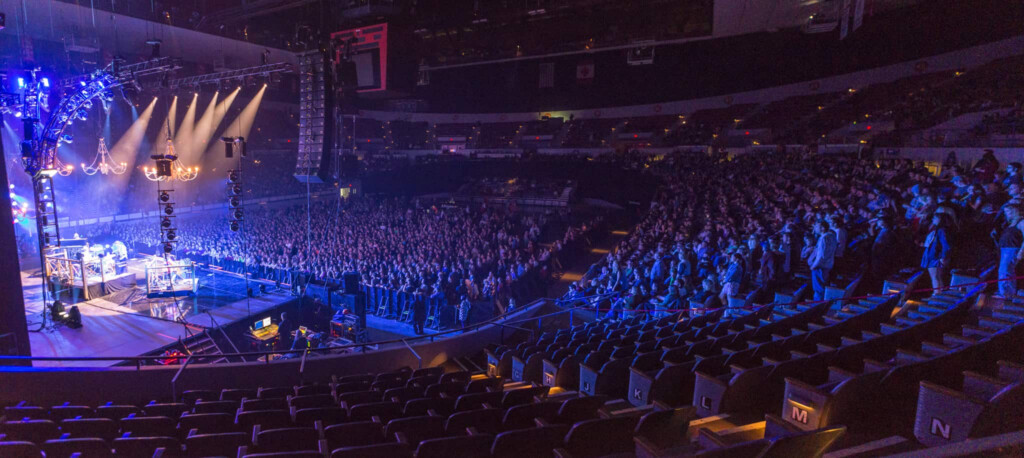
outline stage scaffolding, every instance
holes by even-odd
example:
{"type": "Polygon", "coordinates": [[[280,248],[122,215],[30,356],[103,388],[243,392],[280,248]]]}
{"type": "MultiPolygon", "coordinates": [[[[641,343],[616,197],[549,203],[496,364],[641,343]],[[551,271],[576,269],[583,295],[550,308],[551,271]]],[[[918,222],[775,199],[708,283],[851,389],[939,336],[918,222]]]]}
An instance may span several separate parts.
{"type": "Polygon", "coordinates": [[[195,263],[190,260],[176,260],[171,254],[166,257],[155,256],[146,261],[146,274],[147,298],[195,296],[198,290],[199,279],[196,274],[195,263]]]}

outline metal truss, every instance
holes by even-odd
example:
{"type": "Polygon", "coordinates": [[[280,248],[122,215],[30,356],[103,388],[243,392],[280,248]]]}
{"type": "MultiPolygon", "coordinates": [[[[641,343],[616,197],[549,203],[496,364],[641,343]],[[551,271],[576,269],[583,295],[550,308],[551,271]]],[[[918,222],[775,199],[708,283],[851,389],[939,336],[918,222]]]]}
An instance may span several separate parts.
{"type": "Polygon", "coordinates": [[[170,88],[174,89],[184,87],[197,86],[203,84],[216,83],[227,80],[243,80],[248,77],[255,76],[265,76],[274,73],[293,71],[292,65],[287,63],[278,63],[240,69],[187,77],[171,80],[169,83],[170,88]]]}

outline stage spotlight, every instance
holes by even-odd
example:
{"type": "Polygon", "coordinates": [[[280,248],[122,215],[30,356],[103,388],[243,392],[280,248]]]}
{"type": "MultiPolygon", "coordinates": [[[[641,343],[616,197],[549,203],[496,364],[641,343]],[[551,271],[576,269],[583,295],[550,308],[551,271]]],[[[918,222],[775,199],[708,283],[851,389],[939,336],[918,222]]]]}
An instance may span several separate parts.
{"type": "Polygon", "coordinates": [[[67,314],[66,325],[71,328],[76,329],[83,327],[81,314],[79,308],[76,306],[72,306],[67,314]]]}
{"type": "Polygon", "coordinates": [[[239,222],[235,221],[231,221],[229,227],[232,232],[238,232],[240,228],[239,222]]]}
{"type": "Polygon", "coordinates": [[[23,115],[24,114],[20,111],[15,111],[14,116],[17,118],[21,118],[23,115]]]}
{"type": "Polygon", "coordinates": [[[165,236],[168,241],[172,241],[176,240],[176,234],[174,230],[168,230],[165,235],[165,236]]]}
{"type": "Polygon", "coordinates": [[[240,173],[236,170],[231,170],[228,175],[229,182],[236,183],[240,180],[240,173]]]}
{"type": "Polygon", "coordinates": [[[93,104],[91,100],[86,100],[83,104],[83,108],[87,109],[91,109],[93,106],[93,104]]]}
{"type": "Polygon", "coordinates": [[[163,251],[166,253],[170,253],[173,251],[174,247],[172,243],[168,242],[163,245],[163,251]]]}
{"type": "Polygon", "coordinates": [[[174,214],[174,210],[173,205],[171,204],[166,204],[164,208],[164,213],[169,216],[174,214]]]}
{"type": "Polygon", "coordinates": [[[161,191],[159,195],[159,199],[160,201],[165,203],[170,201],[170,196],[169,192],[165,191],[161,191]]]}
{"type": "Polygon", "coordinates": [[[240,198],[237,196],[232,196],[229,200],[229,205],[233,208],[238,207],[240,204],[240,198]]]}
{"type": "Polygon", "coordinates": [[[73,143],[73,137],[70,133],[66,133],[61,136],[61,140],[65,143],[69,144],[73,143]]]}
{"type": "Polygon", "coordinates": [[[19,89],[23,89],[25,86],[25,81],[23,77],[19,77],[17,80],[19,89]]]}
{"type": "Polygon", "coordinates": [[[80,120],[84,121],[87,120],[88,114],[88,112],[84,109],[79,109],[76,113],[76,117],[80,120]]]}
{"type": "Polygon", "coordinates": [[[240,209],[236,209],[235,211],[234,209],[233,215],[235,219],[242,219],[244,215],[242,210],[240,209]]]}
{"type": "Polygon", "coordinates": [[[50,82],[48,78],[47,77],[43,77],[42,80],[41,80],[44,87],[49,88],[50,86],[50,82]]]}
{"type": "Polygon", "coordinates": [[[162,218],[161,223],[161,227],[166,229],[171,227],[172,225],[172,221],[170,217],[166,216],[162,218]]]}
{"type": "Polygon", "coordinates": [[[231,187],[231,190],[232,194],[237,195],[241,195],[243,190],[241,185],[240,184],[236,184],[231,187]]]}

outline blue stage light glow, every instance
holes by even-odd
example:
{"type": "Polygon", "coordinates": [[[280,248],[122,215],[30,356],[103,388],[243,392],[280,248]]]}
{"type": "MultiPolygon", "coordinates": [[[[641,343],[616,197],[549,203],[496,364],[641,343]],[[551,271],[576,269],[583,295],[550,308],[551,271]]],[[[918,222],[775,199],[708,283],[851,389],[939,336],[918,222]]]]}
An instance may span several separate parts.
{"type": "Polygon", "coordinates": [[[24,88],[25,86],[25,81],[23,77],[20,77],[17,79],[18,83],[18,87],[20,88],[24,88]]]}
{"type": "Polygon", "coordinates": [[[47,77],[43,77],[41,81],[42,81],[43,86],[49,88],[50,86],[50,82],[48,78],[47,77]]]}

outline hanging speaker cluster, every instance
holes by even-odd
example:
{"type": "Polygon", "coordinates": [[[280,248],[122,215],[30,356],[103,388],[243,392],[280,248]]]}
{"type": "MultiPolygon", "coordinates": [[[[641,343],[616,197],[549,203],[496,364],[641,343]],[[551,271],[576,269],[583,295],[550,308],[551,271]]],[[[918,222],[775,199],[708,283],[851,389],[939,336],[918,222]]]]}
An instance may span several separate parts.
{"type": "Polygon", "coordinates": [[[243,187],[241,170],[237,169],[228,171],[228,197],[229,227],[231,231],[236,232],[240,229],[244,214],[242,203],[243,197],[243,187]]]}
{"type": "Polygon", "coordinates": [[[172,253],[179,239],[177,235],[175,224],[175,203],[172,194],[172,190],[159,190],[157,199],[161,209],[160,224],[161,240],[164,253],[172,253]]]}
{"type": "Polygon", "coordinates": [[[246,142],[244,137],[222,137],[221,140],[224,144],[225,150],[225,158],[233,158],[236,151],[242,158],[247,157],[247,151],[246,142]]]}

